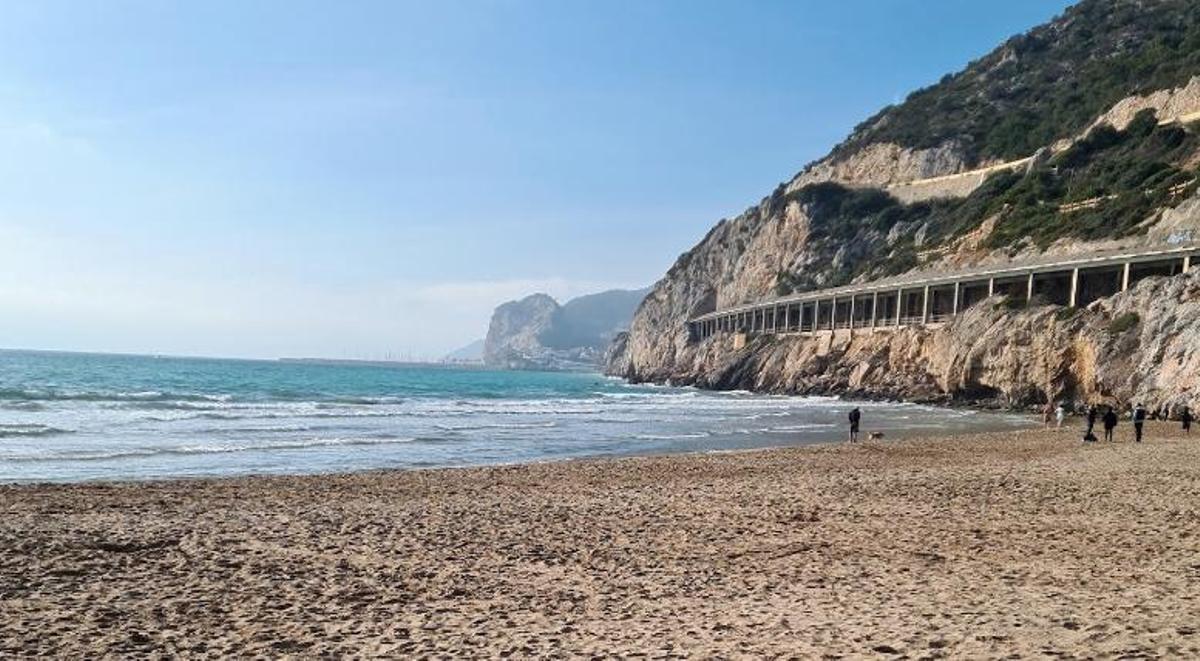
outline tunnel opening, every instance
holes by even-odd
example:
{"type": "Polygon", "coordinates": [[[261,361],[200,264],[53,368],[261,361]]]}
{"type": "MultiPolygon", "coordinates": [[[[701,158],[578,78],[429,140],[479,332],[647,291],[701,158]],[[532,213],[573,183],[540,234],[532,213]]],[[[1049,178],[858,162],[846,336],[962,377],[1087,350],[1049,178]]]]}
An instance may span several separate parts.
{"type": "Polygon", "coordinates": [[[995,294],[1005,296],[1012,304],[1022,304],[1027,302],[1028,294],[1028,276],[1017,278],[995,279],[993,289],[995,294]]]}
{"type": "Polygon", "coordinates": [[[832,325],[832,301],[820,301],[816,304],[817,308],[816,320],[817,324],[816,328],[819,330],[829,329],[832,325]]]}
{"type": "Polygon", "coordinates": [[[1086,306],[1095,301],[1115,294],[1122,290],[1123,268],[1117,267],[1115,268],[1105,268],[1080,270],[1078,280],[1076,306],[1086,306]]]}
{"type": "Polygon", "coordinates": [[[897,303],[898,299],[897,294],[893,293],[879,294],[877,305],[878,309],[876,315],[876,325],[881,326],[891,326],[895,325],[897,313],[897,303]]]}
{"type": "Polygon", "coordinates": [[[960,286],[960,295],[959,308],[960,312],[973,306],[988,297],[988,283],[985,281],[966,283],[960,286]]]}
{"type": "Polygon", "coordinates": [[[871,326],[874,310],[874,299],[873,295],[854,296],[853,303],[853,312],[851,320],[852,326],[856,328],[867,327],[871,326]]]}
{"type": "Polygon", "coordinates": [[[901,301],[901,310],[900,312],[902,325],[915,324],[923,323],[924,301],[924,292],[919,290],[917,291],[905,291],[900,293],[901,301]]]}
{"type": "Polygon", "coordinates": [[[1131,264],[1129,270],[1129,286],[1147,278],[1156,276],[1169,277],[1183,273],[1184,259],[1169,260],[1138,263],[1131,264]]]}
{"type": "Polygon", "coordinates": [[[934,323],[947,321],[954,315],[954,304],[955,289],[952,285],[948,287],[942,287],[930,288],[929,293],[930,298],[929,305],[929,321],[934,323]]]}
{"type": "Polygon", "coordinates": [[[1050,304],[1066,306],[1070,304],[1072,276],[1071,272],[1057,272],[1051,273],[1037,274],[1033,276],[1033,295],[1050,304]]]}
{"type": "Polygon", "coordinates": [[[851,305],[849,299],[840,299],[835,299],[835,322],[834,327],[840,329],[849,327],[849,323],[851,310],[851,305]]]}

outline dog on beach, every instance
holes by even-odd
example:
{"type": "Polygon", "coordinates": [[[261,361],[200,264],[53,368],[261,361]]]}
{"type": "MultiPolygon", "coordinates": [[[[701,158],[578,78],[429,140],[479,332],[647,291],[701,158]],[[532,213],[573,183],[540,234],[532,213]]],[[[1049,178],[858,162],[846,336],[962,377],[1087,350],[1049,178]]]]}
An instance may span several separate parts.
{"type": "Polygon", "coordinates": [[[874,431],[876,432],[869,432],[868,436],[868,440],[882,440],[885,436],[884,432],[874,431]]]}

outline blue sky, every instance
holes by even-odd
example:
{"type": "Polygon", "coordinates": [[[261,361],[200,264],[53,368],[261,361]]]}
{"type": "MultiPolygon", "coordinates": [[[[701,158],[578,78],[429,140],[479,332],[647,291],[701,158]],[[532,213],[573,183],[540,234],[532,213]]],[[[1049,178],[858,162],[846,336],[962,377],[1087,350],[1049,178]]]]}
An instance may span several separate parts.
{"type": "Polygon", "coordinates": [[[722,217],[736,214],[825,152],[868,114],[984,54],[1005,38],[1061,13],[1066,1],[845,0],[836,2],[566,0],[522,1],[204,1],[0,2],[0,346],[229,356],[434,357],[483,335],[493,305],[538,290],[563,298],[607,288],[647,286],[722,217]]]}

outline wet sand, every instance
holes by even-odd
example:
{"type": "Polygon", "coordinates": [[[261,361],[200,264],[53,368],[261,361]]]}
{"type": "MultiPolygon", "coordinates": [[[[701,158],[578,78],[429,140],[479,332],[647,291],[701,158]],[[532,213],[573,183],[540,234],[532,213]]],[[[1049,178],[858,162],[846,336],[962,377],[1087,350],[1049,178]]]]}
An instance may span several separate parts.
{"type": "Polygon", "coordinates": [[[718,454],[582,461],[514,467],[157,483],[0,487],[0,656],[259,655],[633,656],[962,657],[1200,657],[1200,434],[1184,440],[1173,425],[1151,423],[1147,443],[1081,445],[1076,430],[1019,432],[718,454]]]}

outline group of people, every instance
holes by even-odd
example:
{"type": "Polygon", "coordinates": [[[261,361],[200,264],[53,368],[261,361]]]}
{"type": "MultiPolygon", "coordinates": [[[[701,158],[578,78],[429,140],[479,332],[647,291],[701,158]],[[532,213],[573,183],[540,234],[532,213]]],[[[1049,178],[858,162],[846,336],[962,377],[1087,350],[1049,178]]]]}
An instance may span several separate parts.
{"type": "MultiPolygon", "coordinates": [[[[1083,438],[1084,442],[1096,442],[1098,439],[1095,433],[1096,422],[1101,422],[1104,430],[1104,440],[1110,442],[1114,440],[1114,433],[1119,421],[1119,416],[1111,405],[1105,407],[1103,414],[1094,403],[1088,408],[1086,415],[1087,427],[1083,438]]],[[[1142,404],[1138,402],[1130,414],[1134,428],[1134,441],[1140,443],[1143,439],[1144,423],[1150,415],[1147,410],[1142,404]]],[[[1065,405],[1060,403],[1053,410],[1050,404],[1046,406],[1044,421],[1049,426],[1052,413],[1056,422],[1056,426],[1061,428],[1065,419],[1067,412],[1065,405]]],[[[1180,413],[1179,418],[1184,432],[1190,434],[1191,424],[1194,419],[1189,407],[1185,406],[1180,413]]]]}
{"type": "MultiPolygon", "coordinates": [[[[1103,415],[1094,403],[1088,409],[1086,415],[1087,427],[1083,438],[1084,442],[1096,442],[1098,439],[1094,432],[1097,421],[1103,422],[1104,440],[1110,442],[1114,441],[1114,432],[1120,420],[1112,405],[1106,406],[1103,415]]],[[[1144,406],[1140,402],[1132,411],[1131,416],[1134,428],[1135,443],[1142,442],[1144,424],[1149,415],[1144,406]]],[[[1067,414],[1066,406],[1060,402],[1056,408],[1047,403],[1044,419],[1046,426],[1050,426],[1051,416],[1055,418],[1057,427],[1061,428],[1067,414]]],[[[861,417],[861,410],[857,406],[849,412],[849,439],[852,443],[858,440],[861,417]]],[[[1184,406],[1179,416],[1183,431],[1190,435],[1191,424],[1194,419],[1189,407],[1184,406]]]]}

